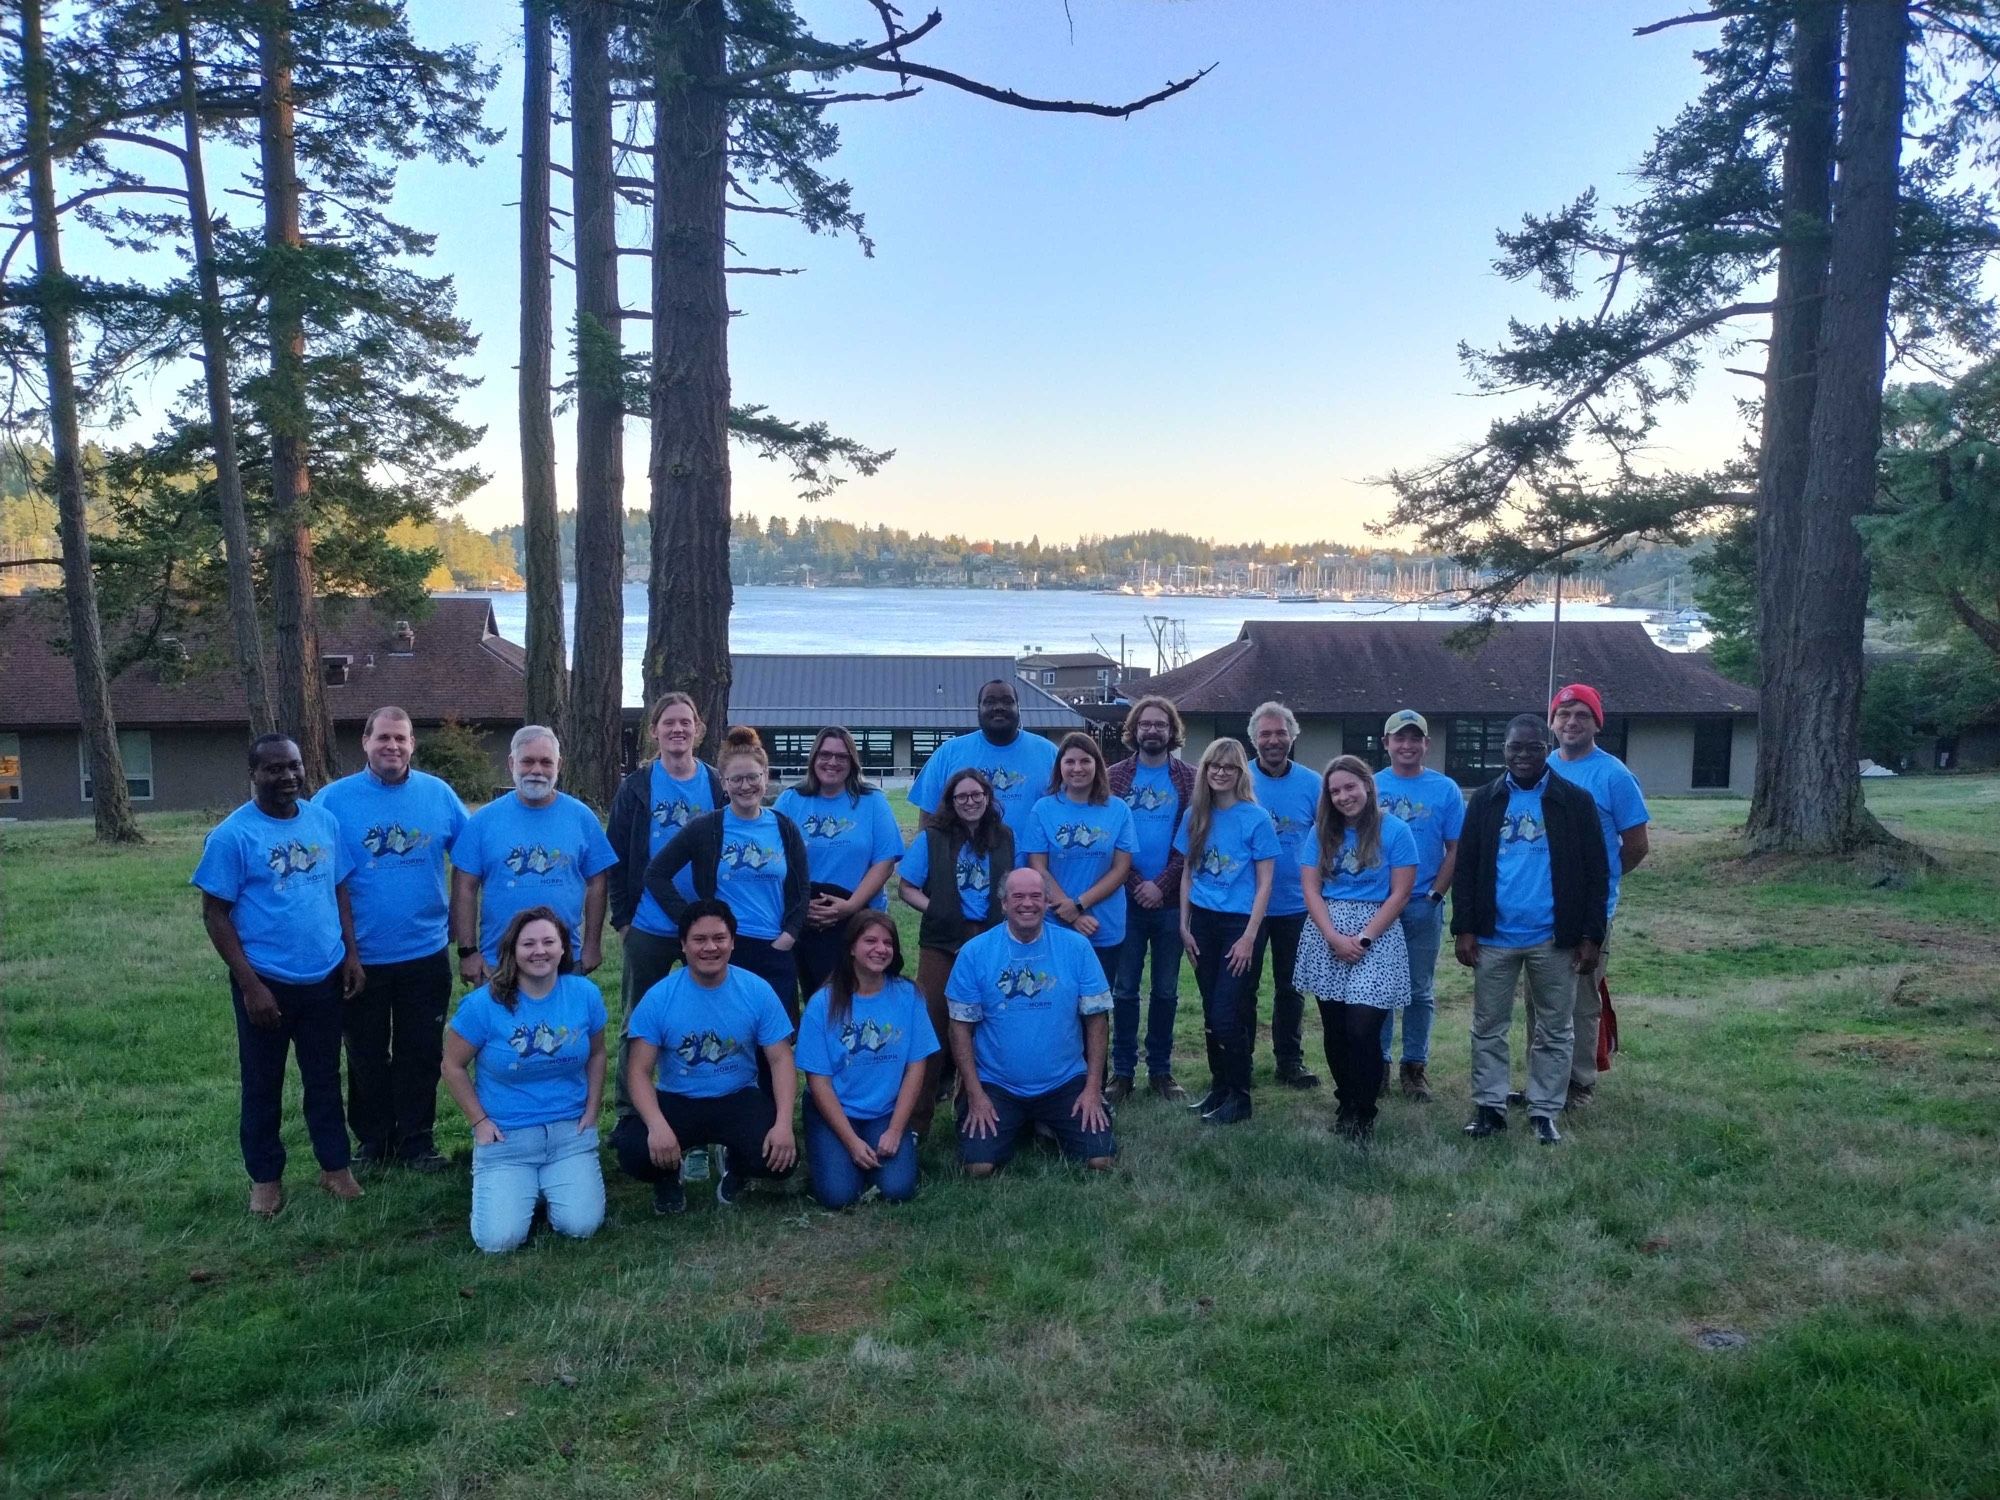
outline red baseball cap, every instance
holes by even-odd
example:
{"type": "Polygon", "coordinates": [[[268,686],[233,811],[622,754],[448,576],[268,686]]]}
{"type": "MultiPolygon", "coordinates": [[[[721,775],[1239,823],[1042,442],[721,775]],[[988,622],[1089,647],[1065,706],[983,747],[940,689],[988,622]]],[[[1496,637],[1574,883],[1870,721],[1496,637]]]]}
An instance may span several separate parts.
{"type": "Polygon", "coordinates": [[[1606,722],[1601,697],[1595,689],[1585,684],[1576,683],[1563,686],[1550,701],[1549,712],[1551,719],[1557,707],[1571,703],[1582,703],[1590,709],[1597,725],[1601,729],[1606,722]]]}

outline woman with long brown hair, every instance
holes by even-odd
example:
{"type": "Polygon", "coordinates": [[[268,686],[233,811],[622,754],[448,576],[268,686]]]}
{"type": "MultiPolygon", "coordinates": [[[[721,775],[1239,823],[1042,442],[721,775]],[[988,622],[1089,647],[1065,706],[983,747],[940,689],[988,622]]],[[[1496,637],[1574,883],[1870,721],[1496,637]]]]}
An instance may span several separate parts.
{"type": "Polygon", "coordinates": [[[780,793],[773,808],[797,824],[805,843],[811,880],[806,922],[795,950],[802,991],[808,998],[822,986],[839,961],[848,920],[864,909],[887,910],[886,886],[904,850],[902,835],[887,796],[863,778],[858,746],[845,726],[824,727],[815,738],[804,779],[780,793]]]}
{"type": "MultiPolygon", "coordinates": [[[[938,809],[924,816],[919,832],[899,867],[899,893],[904,902],[922,914],[917,986],[924,998],[933,1030],[940,1039],[949,1034],[945,989],[962,943],[1001,920],[997,893],[1015,863],[1015,846],[984,773],[966,767],[955,772],[943,784],[938,809]]],[[[917,1101],[911,1127],[921,1134],[928,1133],[949,1056],[942,1050],[928,1059],[925,1086],[917,1101]]]]}
{"type": "Polygon", "coordinates": [[[1074,929],[1091,943],[1109,986],[1113,983],[1126,928],[1126,882],[1137,846],[1131,809],[1123,799],[1111,797],[1106,759],[1094,736],[1074,731],[1063,738],[1047,793],[1032,807],[1018,845],[1030,866],[1043,874],[1048,888],[1049,910],[1059,924],[1074,929]]]}

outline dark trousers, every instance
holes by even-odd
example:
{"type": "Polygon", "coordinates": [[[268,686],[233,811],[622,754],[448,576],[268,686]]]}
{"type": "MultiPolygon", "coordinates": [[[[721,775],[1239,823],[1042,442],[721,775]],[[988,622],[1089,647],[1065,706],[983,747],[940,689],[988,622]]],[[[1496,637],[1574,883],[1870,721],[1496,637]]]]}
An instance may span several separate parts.
{"type": "Polygon", "coordinates": [[[791,1021],[796,1025],[800,1012],[797,962],[792,951],[777,951],[770,940],[738,935],[730,961],[732,965],[754,973],[771,985],[791,1021]]]}
{"type": "Polygon", "coordinates": [[[347,1121],[364,1155],[416,1157],[432,1151],[445,1015],[453,979],[447,948],[403,962],[367,965],[365,988],[343,1011],[347,1066],[347,1121]]]}
{"type": "MultiPolygon", "coordinates": [[[[1267,948],[1271,955],[1274,986],[1271,1034],[1275,1066],[1281,1075],[1302,1069],[1304,1060],[1303,1028],[1304,1000],[1294,983],[1296,959],[1307,916],[1300,914],[1266,917],[1257,939],[1250,983],[1253,998],[1261,985],[1267,948]]],[[[1255,1020],[1252,1015],[1251,1030],[1254,1051],[1255,1020]]]]}
{"type": "Polygon", "coordinates": [[[669,974],[675,963],[683,960],[680,938],[653,934],[629,924],[623,936],[621,990],[622,1017],[618,1030],[620,1036],[613,1087],[616,1116],[621,1120],[634,1113],[626,1078],[626,1066],[629,1054],[629,1026],[632,1015],[648,990],[669,974]]]}
{"type": "MultiPolygon", "coordinates": [[[[720,1143],[728,1152],[730,1172],[739,1176],[775,1178],[788,1176],[792,1168],[774,1173],[764,1161],[764,1139],[776,1121],[773,1099],[763,1089],[751,1088],[718,1097],[697,1097],[657,1091],[656,1096],[660,1109],[685,1152],[708,1143],[720,1143]]],[[[630,1177],[647,1182],[679,1180],[680,1168],[667,1169],[655,1165],[648,1154],[646,1122],[636,1113],[618,1122],[610,1140],[621,1169],[630,1177]]]]}
{"type": "Polygon", "coordinates": [[[1149,1075],[1158,1077],[1170,1075],[1180,969],[1184,953],[1180,938],[1178,905],[1171,902],[1149,910],[1134,902],[1128,905],[1126,938],[1120,947],[1113,982],[1114,1007],[1110,1056],[1110,1073],[1129,1080],[1135,1075],[1139,1051],[1141,977],[1150,953],[1151,967],[1146,1012],[1145,1058],[1149,1075]]]}
{"type": "Polygon", "coordinates": [[[303,1112],[316,1159],[323,1170],[334,1171],[350,1165],[350,1145],[342,1109],[340,1075],[342,1008],[336,973],[311,984],[291,984],[261,976],[281,1011],[281,1024],[270,1029],[252,1025],[233,976],[230,989],[237,1025],[241,1087],[240,1142],[245,1165],[252,1182],[274,1182],[282,1177],[287,1159],[281,1136],[281,1104],[288,1051],[296,1047],[302,1090],[303,1112]]]}
{"type": "Polygon", "coordinates": [[[1319,1004],[1327,1061],[1333,1078],[1337,1103],[1337,1119],[1365,1127],[1373,1122],[1377,1114],[1377,1100],[1387,1064],[1380,1052],[1384,1017],[1393,1013],[1374,1006],[1323,1000],[1319,1004]]]}
{"type": "Polygon", "coordinates": [[[827,982],[840,959],[847,923],[841,922],[824,928],[804,927],[793,950],[801,994],[806,1002],[827,982]]]}
{"type": "Polygon", "coordinates": [[[1195,905],[1190,907],[1189,924],[1199,952],[1194,964],[1196,980],[1202,999],[1214,1089],[1249,1094],[1251,1045],[1256,1021],[1255,965],[1240,976],[1231,972],[1226,960],[1227,951],[1246,931],[1249,917],[1244,913],[1218,911],[1195,905]]]}
{"type": "Polygon", "coordinates": [[[927,1013],[940,1044],[938,1051],[927,1058],[922,1083],[910,1121],[910,1128],[920,1136],[928,1138],[939,1096],[948,1078],[955,1079],[956,1073],[950,1050],[950,1025],[945,991],[956,959],[956,951],[923,946],[920,951],[915,983],[926,1004],[927,1013]]]}

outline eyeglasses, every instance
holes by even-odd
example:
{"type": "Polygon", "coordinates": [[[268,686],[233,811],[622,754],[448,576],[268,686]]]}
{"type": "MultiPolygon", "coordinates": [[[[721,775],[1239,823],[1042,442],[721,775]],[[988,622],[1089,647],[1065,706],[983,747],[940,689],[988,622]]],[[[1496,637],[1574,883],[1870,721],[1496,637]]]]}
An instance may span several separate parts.
{"type": "Polygon", "coordinates": [[[814,757],[818,761],[823,761],[831,763],[848,763],[851,758],[843,751],[821,751],[814,757]]]}
{"type": "Polygon", "coordinates": [[[983,802],[987,800],[987,794],[978,790],[971,790],[954,793],[952,799],[956,803],[972,803],[983,802]]]}
{"type": "Polygon", "coordinates": [[[728,787],[747,787],[757,785],[763,781],[764,777],[762,772],[756,773],[743,773],[723,778],[724,785],[728,787]]]}

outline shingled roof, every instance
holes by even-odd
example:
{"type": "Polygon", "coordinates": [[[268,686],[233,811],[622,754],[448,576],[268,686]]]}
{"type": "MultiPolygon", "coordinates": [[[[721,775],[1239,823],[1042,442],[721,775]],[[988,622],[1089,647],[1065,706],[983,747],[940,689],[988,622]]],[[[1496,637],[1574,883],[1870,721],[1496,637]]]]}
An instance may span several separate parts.
{"type": "MultiPolygon", "coordinates": [[[[522,648],[498,636],[489,600],[475,597],[435,599],[432,614],[414,622],[415,645],[406,652],[394,638],[395,619],[363,603],[321,604],[320,655],[351,657],[346,683],[324,687],[335,724],[360,723],[373,708],[392,703],[404,707],[421,723],[454,718],[470,723],[519,722],[525,707],[525,658],[522,648]]],[[[75,727],[80,719],[72,663],[49,644],[65,628],[52,603],[38,596],[0,601],[0,729],[75,727]]],[[[150,664],[125,670],[112,684],[113,713],[123,728],[247,724],[247,697],[238,674],[231,669],[175,678],[150,664]]]]}
{"type": "Polygon", "coordinates": [[[968,730],[976,724],[979,688],[997,679],[1015,687],[1024,729],[1080,729],[1085,721],[1073,708],[1016,676],[1014,659],[1007,656],[910,656],[778,654],[733,655],[729,713],[732,720],[772,727],[848,724],[858,728],[968,730]]]}
{"type": "MultiPolygon", "coordinates": [[[[1235,641],[1188,664],[1150,679],[1145,690],[1169,697],[1183,713],[1247,713],[1265,700],[1280,700],[1298,714],[1381,714],[1406,705],[1430,714],[1496,715],[1536,709],[1547,696],[1550,622],[1500,622],[1482,646],[1465,655],[1445,645],[1460,625],[1453,622],[1368,620],[1246,621],[1235,641]]],[[[1756,691],[1721,677],[1702,656],[1661,650],[1637,621],[1564,621],[1558,634],[1557,682],[1585,682],[1599,689],[1608,712],[1625,716],[1756,713],[1756,691]]]]}

